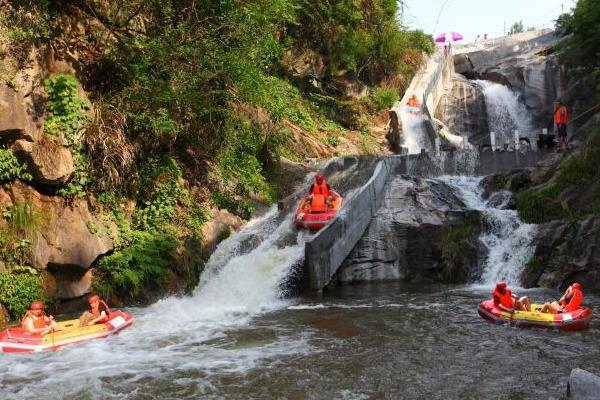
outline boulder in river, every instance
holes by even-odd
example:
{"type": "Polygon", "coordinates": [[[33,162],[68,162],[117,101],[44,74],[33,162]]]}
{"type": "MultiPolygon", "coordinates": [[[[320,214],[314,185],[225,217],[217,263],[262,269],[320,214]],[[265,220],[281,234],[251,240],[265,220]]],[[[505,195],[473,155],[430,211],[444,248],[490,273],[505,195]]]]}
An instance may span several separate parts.
{"type": "Polygon", "coordinates": [[[600,396],[600,377],[585,370],[578,368],[574,368],[571,372],[567,388],[567,395],[570,399],[577,400],[597,400],[600,396]]]}
{"type": "Polygon", "coordinates": [[[350,283],[362,281],[399,280],[408,281],[467,282],[473,266],[479,265],[484,255],[478,240],[481,225],[479,211],[468,210],[448,185],[441,182],[405,176],[398,176],[389,183],[384,194],[384,203],[373,218],[363,236],[346,259],[333,279],[340,283],[350,283]]]}

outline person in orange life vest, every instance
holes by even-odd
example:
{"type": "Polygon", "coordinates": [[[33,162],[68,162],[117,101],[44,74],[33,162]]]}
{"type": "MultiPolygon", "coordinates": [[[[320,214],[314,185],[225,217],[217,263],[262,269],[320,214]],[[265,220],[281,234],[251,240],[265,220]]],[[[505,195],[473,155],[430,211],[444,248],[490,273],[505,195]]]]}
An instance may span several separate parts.
{"type": "Polygon", "coordinates": [[[420,104],[416,96],[416,95],[413,94],[409,99],[407,102],[407,105],[410,107],[419,107],[420,105],[420,104]]]}
{"type": "Polygon", "coordinates": [[[567,288],[563,296],[559,300],[558,302],[555,301],[551,303],[545,303],[542,308],[541,312],[549,312],[553,314],[567,312],[571,312],[581,308],[584,298],[581,285],[578,283],[574,283],[567,288]]]}
{"type": "Polygon", "coordinates": [[[519,298],[508,289],[505,282],[498,282],[492,294],[495,306],[500,309],[504,311],[508,312],[512,314],[515,310],[528,311],[530,310],[530,306],[529,299],[525,296],[519,298]]]}
{"type": "Polygon", "coordinates": [[[86,311],[81,315],[79,325],[80,327],[87,326],[91,326],[98,323],[103,323],[108,321],[110,310],[105,302],[97,295],[93,295],[88,298],[88,302],[92,311],[86,311]]]}
{"type": "Polygon", "coordinates": [[[568,111],[565,105],[559,100],[557,103],[554,114],[554,121],[556,125],[557,129],[557,137],[559,141],[559,150],[567,150],[567,131],[568,115],[568,111]]]}
{"type": "Polygon", "coordinates": [[[308,205],[308,213],[315,213],[326,212],[330,206],[332,202],[333,198],[331,194],[331,188],[326,182],[322,175],[316,174],[314,183],[311,186],[309,190],[309,196],[308,198],[310,201],[308,205]]]}
{"type": "Polygon", "coordinates": [[[56,322],[52,316],[46,316],[44,312],[44,305],[42,301],[37,300],[31,303],[30,308],[25,314],[22,320],[21,327],[27,332],[31,334],[41,334],[43,335],[57,330],[56,322]]]}

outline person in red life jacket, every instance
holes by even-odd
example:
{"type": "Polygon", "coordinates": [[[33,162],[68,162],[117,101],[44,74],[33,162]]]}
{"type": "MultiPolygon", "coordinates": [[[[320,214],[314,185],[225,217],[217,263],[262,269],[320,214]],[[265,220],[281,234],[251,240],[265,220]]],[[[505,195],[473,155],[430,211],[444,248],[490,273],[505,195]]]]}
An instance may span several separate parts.
{"type": "Polygon", "coordinates": [[[530,311],[530,306],[529,299],[525,296],[519,298],[508,289],[505,282],[498,282],[494,290],[492,295],[494,302],[495,306],[501,310],[512,313],[516,310],[525,311],[530,311]]]}
{"type": "Polygon", "coordinates": [[[567,131],[568,115],[568,111],[565,105],[559,100],[557,103],[554,113],[554,121],[556,125],[557,129],[557,137],[559,141],[559,150],[566,151],[568,146],[567,139],[567,131]]]}
{"type": "Polygon", "coordinates": [[[544,312],[549,312],[553,314],[567,312],[571,312],[576,310],[582,307],[583,299],[584,298],[581,285],[578,283],[574,283],[567,288],[563,296],[559,300],[558,302],[555,301],[551,303],[545,303],[540,311],[544,312]]]}
{"type": "Polygon", "coordinates": [[[103,323],[108,321],[110,310],[106,303],[97,295],[93,295],[88,298],[88,302],[90,306],[91,310],[90,311],[86,311],[81,315],[79,325],[80,327],[87,326],[91,326],[98,323],[103,323]]]}
{"type": "Polygon", "coordinates": [[[31,334],[41,334],[43,335],[58,330],[55,322],[53,316],[46,316],[44,311],[45,307],[43,301],[36,300],[30,304],[30,310],[27,311],[22,319],[21,327],[27,332],[31,334]]]}
{"type": "Polygon", "coordinates": [[[309,195],[308,199],[310,200],[308,210],[309,213],[319,213],[326,212],[330,207],[332,203],[333,197],[331,194],[331,188],[326,182],[322,175],[316,174],[314,183],[311,186],[309,190],[309,195]]]}

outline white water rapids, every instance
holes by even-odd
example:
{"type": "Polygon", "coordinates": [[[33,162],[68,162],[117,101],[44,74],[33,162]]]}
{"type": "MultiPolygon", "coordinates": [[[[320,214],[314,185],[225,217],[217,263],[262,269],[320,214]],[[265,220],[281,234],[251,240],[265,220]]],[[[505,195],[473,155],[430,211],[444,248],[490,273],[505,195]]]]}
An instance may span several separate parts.
{"type": "Polygon", "coordinates": [[[480,283],[489,286],[500,280],[504,280],[512,287],[520,287],[520,276],[525,264],[533,254],[532,241],[536,231],[536,225],[523,223],[518,216],[517,211],[508,209],[502,209],[490,206],[487,201],[482,198],[481,178],[477,177],[455,176],[445,176],[440,179],[456,189],[467,206],[472,209],[482,212],[485,226],[484,231],[479,240],[488,249],[488,255],[484,265],[480,283]]]}
{"type": "MultiPolygon", "coordinates": [[[[89,394],[88,389],[99,399],[124,398],[117,394],[121,390],[102,383],[116,373],[125,378],[118,385],[135,387],[145,380],[164,376],[166,370],[180,371],[184,377],[187,371],[200,371],[207,376],[217,372],[241,372],[253,368],[261,359],[289,354],[301,354],[311,351],[304,333],[296,332],[280,335],[276,340],[250,346],[231,346],[226,331],[250,329],[249,322],[255,317],[266,312],[284,308],[292,303],[284,297],[285,282],[304,258],[304,243],[309,236],[305,231],[294,232],[289,215],[280,224],[276,224],[278,212],[275,206],[268,214],[258,220],[250,222],[241,232],[224,241],[210,259],[199,286],[190,297],[169,297],[146,308],[133,309],[136,320],[133,326],[116,337],[62,350],[59,357],[56,353],[24,355],[2,355],[0,362],[0,399],[35,398],[52,386],[52,393],[61,393],[70,398],[78,398],[77,392],[89,394]],[[263,242],[248,254],[242,254],[243,241],[257,238],[263,242]],[[296,237],[295,243],[281,246],[277,242],[286,237],[296,237]]],[[[196,380],[189,378],[189,384],[199,396],[210,388],[210,380],[196,380]]]]}

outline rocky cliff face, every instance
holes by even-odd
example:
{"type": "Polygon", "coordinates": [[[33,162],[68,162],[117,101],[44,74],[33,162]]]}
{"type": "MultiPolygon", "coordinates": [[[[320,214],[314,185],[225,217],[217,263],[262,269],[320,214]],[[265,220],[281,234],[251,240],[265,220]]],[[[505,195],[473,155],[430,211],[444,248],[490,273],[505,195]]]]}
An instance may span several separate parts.
{"type": "Polygon", "coordinates": [[[340,283],[388,280],[460,282],[466,282],[472,266],[478,265],[485,255],[478,242],[480,227],[479,212],[467,210],[462,201],[457,198],[449,187],[440,182],[404,176],[400,176],[391,181],[386,190],[384,204],[372,220],[364,235],[341,266],[334,279],[340,283]]]}
{"type": "Polygon", "coordinates": [[[558,39],[552,34],[548,34],[513,46],[498,46],[497,48],[456,55],[454,59],[456,72],[472,79],[481,79],[493,81],[508,86],[514,91],[520,94],[530,113],[535,126],[544,127],[552,127],[553,102],[565,93],[565,79],[551,52],[558,39]]]}
{"type": "Polygon", "coordinates": [[[529,264],[523,276],[523,283],[528,287],[538,286],[554,288],[563,290],[573,282],[580,282],[584,286],[584,290],[600,292],[600,249],[598,245],[600,241],[600,218],[590,216],[579,222],[554,221],[541,225],[535,241],[536,249],[534,258],[529,264]]]}

